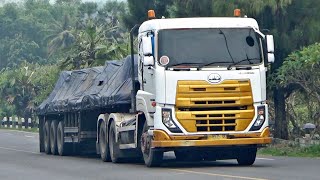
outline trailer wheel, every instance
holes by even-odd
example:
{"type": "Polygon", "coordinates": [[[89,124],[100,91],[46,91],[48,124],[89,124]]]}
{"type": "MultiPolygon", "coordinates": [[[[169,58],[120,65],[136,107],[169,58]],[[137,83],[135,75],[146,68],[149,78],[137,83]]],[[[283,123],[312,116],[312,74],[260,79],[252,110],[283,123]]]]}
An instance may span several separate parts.
{"type": "Polygon", "coordinates": [[[256,147],[254,148],[248,148],[240,149],[238,154],[237,161],[239,165],[244,166],[248,166],[252,165],[255,162],[257,149],[256,147]]]}
{"type": "Polygon", "coordinates": [[[43,131],[44,137],[44,151],[46,154],[50,154],[51,153],[50,144],[50,121],[46,121],[44,125],[43,131]]]}
{"type": "Polygon", "coordinates": [[[152,139],[150,135],[149,137],[147,132],[149,128],[147,124],[147,122],[145,122],[140,140],[141,144],[141,149],[143,156],[144,161],[146,166],[149,167],[156,167],[161,165],[163,158],[163,151],[157,150],[151,148],[151,143],[152,139]]]}
{"type": "Polygon", "coordinates": [[[58,124],[57,120],[55,120],[51,122],[50,131],[50,144],[51,152],[53,155],[57,155],[58,154],[57,143],[57,128],[58,124]]]}
{"type": "Polygon", "coordinates": [[[102,161],[107,162],[111,161],[109,147],[107,141],[107,134],[106,125],[104,121],[103,121],[100,126],[99,135],[99,141],[100,153],[102,161]]]}
{"type": "Polygon", "coordinates": [[[119,153],[120,155],[119,143],[116,142],[116,135],[115,124],[113,120],[110,126],[109,135],[109,143],[110,157],[112,162],[114,163],[118,163],[120,162],[120,158],[119,153]]]}
{"type": "Polygon", "coordinates": [[[65,143],[64,140],[64,125],[63,121],[61,121],[58,123],[57,132],[57,147],[58,153],[61,157],[62,156],[69,154],[71,151],[71,144],[65,143]]]}

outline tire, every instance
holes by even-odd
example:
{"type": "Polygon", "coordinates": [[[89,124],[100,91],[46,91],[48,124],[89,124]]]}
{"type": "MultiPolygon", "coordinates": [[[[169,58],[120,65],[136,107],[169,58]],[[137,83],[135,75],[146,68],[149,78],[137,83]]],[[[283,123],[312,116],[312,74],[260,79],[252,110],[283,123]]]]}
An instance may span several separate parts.
{"type": "Polygon", "coordinates": [[[110,123],[109,136],[109,141],[108,145],[109,143],[110,158],[113,163],[119,163],[121,161],[120,156],[120,154],[119,143],[116,143],[116,135],[115,124],[113,120],[111,124],[110,123]]]}
{"type": "Polygon", "coordinates": [[[237,161],[239,165],[244,166],[248,166],[252,165],[255,162],[257,149],[256,147],[254,148],[248,148],[240,149],[238,154],[237,161]]]}
{"type": "Polygon", "coordinates": [[[147,122],[145,122],[140,140],[141,146],[141,150],[145,164],[148,167],[156,167],[161,165],[163,158],[163,151],[158,151],[154,149],[151,148],[151,137],[147,135],[147,132],[149,128],[147,124],[147,122]]]}
{"type": "Polygon", "coordinates": [[[51,122],[50,131],[50,146],[51,152],[53,155],[57,155],[58,154],[57,143],[57,130],[58,122],[59,121],[55,120],[51,122]]]}
{"type": "Polygon", "coordinates": [[[110,162],[111,160],[110,154],[109,147],[107,139],[107,130],[105,122],[103,121],[100,126],[99,133],[99,142],[100,152],[101,160],[105,162],[110,162]]]}
{"type": "Polygon", "coordinates": [[[46,154],[50,154],[51,153],[50,144],[50,123],[51,125],[50,121],[46,121],[44,125],[43,131],[44,141],[44,151],[46,154]]]}
{"type": "Polygon", "coordinates": [[[65,122],[61,121],[58,123],[57,132],[57,150],[59,155],[62,156],[67,155],[71,153],[71,144],[65,143],[64,140],[64,123],[65,122]]]}

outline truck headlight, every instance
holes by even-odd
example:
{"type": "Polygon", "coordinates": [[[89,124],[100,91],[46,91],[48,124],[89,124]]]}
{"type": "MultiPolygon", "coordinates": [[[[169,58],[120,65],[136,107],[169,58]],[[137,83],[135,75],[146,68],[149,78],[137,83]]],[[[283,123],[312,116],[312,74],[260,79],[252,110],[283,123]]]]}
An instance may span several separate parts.
{"type": "Polygon", "coordinates": [[[178,133],[182,132],[177,126],[173,120],[172,117],[172,110],[170,109],[163,108],[162,111],[162,121],[165,126],[172,132],[176,132],[178,133]]]}
{"type": "Polygon", "coordinates": [[[253,125],[250,130],[251,131],[255,131],[260,129],[264,123],[265,121],[266,116],[265,115],[265,106],[258,106],[257,109],[258,115],[253,125]]]}

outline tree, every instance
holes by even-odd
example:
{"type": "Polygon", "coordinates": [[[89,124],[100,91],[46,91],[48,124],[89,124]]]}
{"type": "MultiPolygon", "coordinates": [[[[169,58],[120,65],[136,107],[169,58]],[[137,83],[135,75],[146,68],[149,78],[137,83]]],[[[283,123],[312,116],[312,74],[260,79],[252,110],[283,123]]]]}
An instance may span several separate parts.
{"type": "MultiPolygon", "coordinates": [[[[320,114],[318,113],[320,109],[320,74],[319,70],[320,66],[320,44],[317,43],[304,48],[302,50],[291,53],[286,59],[281,67],[277,73],[276,82],[285,88],[294,85],[296,88],[295,92],[303,93],[304,97],[303,98],[306,102],[308,109],[307,109],[309,116],[307,118],[307,122],[311,122],[317,125],[320,125],[320,114]]],[[[296,100],[303,99],[301,98],[296,98],[293,92],[290,97],[296,100]]],[[[295,109],[291,103],[287,103],[288,106],[292,106],[291,110],[295,109]]],[[[296,122],[292,122],[293,124],[296,122]]]]}
{"type": "Polygon", "coordinates": [[[174,0],[173,3],[170,8],[169,13],[171,17],[195,17],[212,16],[212,0],[203,0],[199,1],[187,0],[174,0]]]}
{"type": "Polygon", "coordinates": [[[148,10],[152,9],[155,10],[157,18],[161,18],[163,16],[167,16],[169,15],[169,11],[167,11],[167,8],[172,4],[174,0],[127,0],[129,12],[125,13],[124,14],[123,19],[125,24],[128,29],[130,29],[136,24],[140,24],[148,19],[147,14],[148,10]]]}
{"type": "Polygon", "coordinates": [[[74,35],[72,34],[72,30],[69,24],[69,19],[68,15],[64,15],[64,20],[61,24],[58,22],[54,20],[52,24],[51,28],[45,30],[50,34],[45,38],[46,42],[48,39],[48,49],[49,55],[51,55],[58,50],[69,47],[74,43],[75,39],[74,35]]]}
{"type": "Polygon", "coordinates": [[[49,67],[43,67],[25,62],[22,62],[19,68],[13,69],[6,69],[2,70],[0,77],[0,93],[1,99],[4,99],[6,104],[14,108],[15,115],[26,118],[32,117],[32,113],[39,104],[40,101],[41,103],[44,99],[53,88],[54,85],[57,78],[57,68],[54,68],[54,66],[49,67]]]}
{"type": "Polygon", "coordinates": [[[37,52],[38,52],[40,47],[39,46],[36,42],[28,40],[20,34],[16,34],[15,37],[9,38],[7,37],[3,39],[0,39],[0,54],[2,55],[0,58],[0,69],[2,69],[8,67],[14,67],[18,66],[23,62],[25,61],[30,62],[39,62],[41,61],[41,57],[37,56],[37,52]]]}
{"type": "Polygon", "coordinates": [[[97,26],[94,21],[89,19],[84,29],[76,31],[76,41],[74,45],[71,49],[73,51],[72,55],[65,59],[62,64],[62,67],[68,67],[71,69],[76,69],[90,67],[98,65],[103,65],[106,60],[123,58],[124,55],[127,55],[127,51],[128,52],[123,44],[127,44],[127,41],[120,41],[125,37],[121,37],[125,34],[120,34],[120,39],[119,37],[115,38],[112,34],[112,32],[116,31],[118,27],[108,26],[97,26]]]}

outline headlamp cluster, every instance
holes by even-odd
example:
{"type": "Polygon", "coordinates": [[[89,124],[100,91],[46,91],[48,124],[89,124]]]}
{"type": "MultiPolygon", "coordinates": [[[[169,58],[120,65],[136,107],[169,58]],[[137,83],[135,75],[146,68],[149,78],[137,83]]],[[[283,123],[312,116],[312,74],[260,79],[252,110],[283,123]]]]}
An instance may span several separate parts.
{"type": "Polygon", "coordinates": [[[172,111],[171,109],[163,108],[162,111],[162,121],[165,126],[172,132],[180,133],[183,131],[181,131],[173,120],[172,117],[172,111]]]}
{"type": "Polygon", "coordinates": [[[265,121],[266,116],[265,113],[265,106],[258,106],[257,109],[258,114],[256,119],[252,127],[251,127],[250,131],[256,131],[260,129],[264,123],[265,121]]]}

